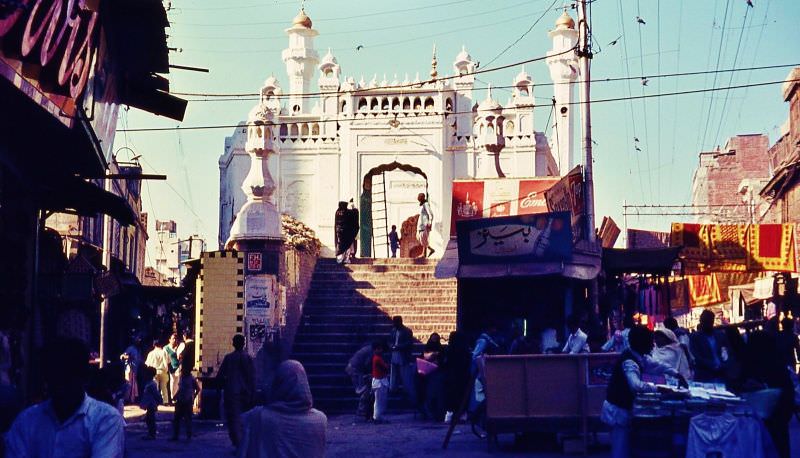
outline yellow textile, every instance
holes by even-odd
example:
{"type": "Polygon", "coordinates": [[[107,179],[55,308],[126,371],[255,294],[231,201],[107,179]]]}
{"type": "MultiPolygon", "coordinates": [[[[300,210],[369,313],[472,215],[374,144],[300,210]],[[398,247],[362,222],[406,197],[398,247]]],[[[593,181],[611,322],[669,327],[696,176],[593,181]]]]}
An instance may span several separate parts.
{"type": "Polygon", "coordinates": [[[765,224],[753,226],[750,232],[747,263],[749,270],[774,271],[787,271],[792,272],[796,271],[796,260],[794,244],[794,236],[795,226],[792,222],[785,224],[765,224]]]}
{"type": "Polygon", "coordinates": [[[704,307],[722,302],[722,299],[718,282],[715,273],[707,275],[690,275],[686,276],[688,281],[689,293],[689,298],[691,307],[704,307]]]}

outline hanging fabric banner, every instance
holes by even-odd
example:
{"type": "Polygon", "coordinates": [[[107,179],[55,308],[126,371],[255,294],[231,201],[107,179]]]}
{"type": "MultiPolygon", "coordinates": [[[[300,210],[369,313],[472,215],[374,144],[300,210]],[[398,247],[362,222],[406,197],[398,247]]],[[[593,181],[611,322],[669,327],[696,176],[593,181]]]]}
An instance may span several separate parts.
{"type": "Polygon", "coordinates": [[[709,268],[713,271],[718,271],[741,272],[747,270],[748,225],[708,225],[711,242],[709,268]]]}
{"type": "Polygon", "coordinates": [[[796,271],[796,265],[794,243],[794,224],[762,224],[753,226],[750,236],[747,262],[750,270],[775,271],[787,271],[792,272],[796,271]]]}
{"type": "Polygon", "coordinates": [[[684,266],[688,271],[703,272],[706,270],[710,255],[709,230],[707,225],[684,223],[672,223],[671,230],[670,244],[674,247],[681,246],[680,258],[684,262],[684,266]]]}
{"type": "Polygon", "coordinates": [[[716,275],[712,273],[708,275],[688,275],[689,298],[691,307],[705,307],[723,302],[716,275]]]}

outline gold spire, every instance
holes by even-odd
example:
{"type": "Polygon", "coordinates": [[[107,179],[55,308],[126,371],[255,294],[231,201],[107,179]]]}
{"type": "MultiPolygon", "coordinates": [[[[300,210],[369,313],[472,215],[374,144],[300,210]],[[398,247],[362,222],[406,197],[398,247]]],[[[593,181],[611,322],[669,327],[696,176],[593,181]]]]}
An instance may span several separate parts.
{"type": "Polygon", "coordinates": [[[562,14],[555,23],[556,29],[566,28],[569,29],[574,29],[575,25],[575,22],[567,12],[565,9],[562,14]]]}
{"type": "Polygon", "coordinates": [[[303,7],[299,12],[295,18],[294,18],[292,23],[294,27],[300,27],[308,29],[312,29],[312,22],[310,18],[306,14],[303,7]]]}
{"type": "Polygon", "coordinates": [[[438,62],[436,55],[436,46],[434,43],[433,48],[433,52],[431,64],[432,68],[431,69],[430,75],[432,79],[436,79],[438,76],[437,66],[438,62]]]}

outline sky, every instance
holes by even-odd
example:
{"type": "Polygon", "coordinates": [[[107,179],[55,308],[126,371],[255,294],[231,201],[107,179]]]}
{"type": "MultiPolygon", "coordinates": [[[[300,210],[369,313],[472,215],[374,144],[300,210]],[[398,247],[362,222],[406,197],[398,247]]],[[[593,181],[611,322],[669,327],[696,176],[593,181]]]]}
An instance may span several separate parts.
{"type": "MultiPolygon", "coordinates": [[[[752,9],[745,0],[595,0],[590,3],[594,46],[592,66],[592,123],[597,221],[609,215],[622,227],[667,230],[671,221],[689,221],[689,216],[623,216],[623,204],[689,204],[691,181],[700,151],[712,149],[734,134],[766,133],[774,143],[789,113],[778,84],[723,91],[606,102],[601,100],[785,80],[791,67],[688,76],[653,77],[673,73],[800,64],[800,2],[793,0],[752,0],[752,9]],[[633,77],[608,83],[604,78],[633,77]],[[645,86],[639,77],[648,76],[645,86]]],[[[308,0],[304,7],[319,34],[314,43],[321,56],[331,47],[345,76],[389,78],[428,74],[433,44],[437,49],[440,75],[452,73],[452,61],[464,45],[483,70],[543,57],[552,45],[547,34],[562,11],[562,0],[413,0],[397,1],[308,0]]],[[[172,64],[208,68],[209,73],[174,70],[169,76],[171,93],[256,93],[265,79],[275,74],[285,91],[289,84],[280,53],[288,44],[285,30],[299,9],[300,1],[272,0],[172,0],[169,4],[168,46],[179,49],[170,56],[172,64]]],[[[152,253],[155,220],[176,220],[180,238],[199,233],[214,249],[217,238],[219,176],[218,159],[233,128],[146,132],[117,132],[114,148],[122,161],[135,150],[146,173],[167,174],[168,180],[145,182],[142,206],[149,215],[152,253]]],[[[255,100],[196,101],[202,97],[184,96],[192,100],[181,123],[134,109],[121,109],[118,129],[235,125],[246,117],[255,100]]],[[[534,94],[543,107],[535,111],[535,128],[546,133],[552,93],[548,68],[543,61],[524,66],[534,81],[534,94]]],[[[510,85],[521,66],[478,75],[477,87],[510,85]]],[[[511,94],[494,89],[493,96],[503,104],[511,94]]]]}

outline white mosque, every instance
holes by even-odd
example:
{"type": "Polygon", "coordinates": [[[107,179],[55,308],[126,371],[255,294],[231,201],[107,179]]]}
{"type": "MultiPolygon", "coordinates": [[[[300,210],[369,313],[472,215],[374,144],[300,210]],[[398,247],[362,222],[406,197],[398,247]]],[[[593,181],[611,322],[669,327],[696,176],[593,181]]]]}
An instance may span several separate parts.
{"type": "Polygon", "coordinates": [[[269,238],[276,235],[278,212],[290,214],[315,230],[329,255],[334,246],[334,214],[338,202],[353,199],[362,214],[361,253],[385,254],[368,242],[375,230],[374,240],[383,240],[384,225],[400,224],[418,213],[417,193],[427,192],[436,219],[430,239],[432,247],[441,254],[449,236],[453,180],[507,177],[534,177],[566,174],[575,164],[575,83],[578,76],[577,56],[570,51],[579,39],[573,19],[564,11],[549,34],[553,45],[547,60],[553,82],[555,104],[551,140],[534,128],[534,83],[523,67],[514,79],[512,93],[505,106],[495,101],[490,87],[484,100],[474,97],[476,62],[464,48],[454,57],[451,76],[440,75],[435,47],[429,76],[401,79],[373,78],[369,81],[345,76],[330,49],[321,59],[313,43],[319,32],[313,28],[311,20],[302,9],[287,30],[289,45],[282,54],[287,74],[286,92],[274,75],[267,78],[260,90],[260,101],[226,141],[220,160],[219,246],[241,237],[269,238]]]}

